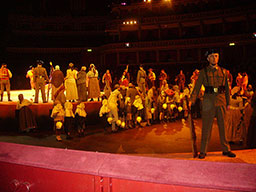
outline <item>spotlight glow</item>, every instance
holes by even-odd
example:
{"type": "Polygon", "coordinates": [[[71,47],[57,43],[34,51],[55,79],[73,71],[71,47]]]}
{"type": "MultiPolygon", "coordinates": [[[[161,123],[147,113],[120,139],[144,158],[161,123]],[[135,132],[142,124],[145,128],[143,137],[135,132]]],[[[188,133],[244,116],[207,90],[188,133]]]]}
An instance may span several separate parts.
{"type": "Polygon", "coordinates": [[[235,44],[236,43],[233,42],[229,43],[229,46],[235,46],[235,44]]]}

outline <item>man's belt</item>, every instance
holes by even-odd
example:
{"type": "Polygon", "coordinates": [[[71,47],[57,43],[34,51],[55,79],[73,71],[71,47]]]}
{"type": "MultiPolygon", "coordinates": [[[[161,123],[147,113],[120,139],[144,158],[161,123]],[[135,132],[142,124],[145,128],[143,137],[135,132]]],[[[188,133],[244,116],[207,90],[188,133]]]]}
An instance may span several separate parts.
{"type": "Polygon", "coordinates": [[[225,93],[225,86],[214,87],[212,86],[205,86],[205,93],[210,94],[218,93],[221,94],[221,93],[225,93]]]}

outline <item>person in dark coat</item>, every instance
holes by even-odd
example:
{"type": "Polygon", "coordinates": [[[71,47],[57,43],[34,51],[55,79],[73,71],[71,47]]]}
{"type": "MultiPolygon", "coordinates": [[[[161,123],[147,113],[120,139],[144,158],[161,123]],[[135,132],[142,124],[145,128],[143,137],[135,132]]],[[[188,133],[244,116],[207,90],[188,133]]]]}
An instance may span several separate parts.
{"type": "Polygon", "coordinates": [[[55,69],[52,73],[51,77],[52,91],[52,99],[55,103],[56,100],[58,100],[60,101],[63,106],[65,104],[66,98],[64,93],[65,89],[64,84],[64,75],[62,71],[61,71],[59,66],[57,65],[56,64],[55,69]]]}
{"type": "Polygon", "coordinates": [[[80,71],[78,72],[77,77],[77,82],[76,80],[77,84],[78,96],[80,102],[87,101],[88,94],[87,93],[87,89],[88,79],[86,71],[86,67],[84,66],[82,66],[80,71]]]}
{"type": "Polygon", "coordinates": [[[33,72],[34,77],[33,77],[35,85],[35,98],[34,103],[38,103],[39,90],[41,90],[41,92],[43,103],[46,103],[45,87],[46,82],[49,82],[49,77],[48,77],[46,69],[42,66],[44,62],[40,60],[37,60],[37,66],[34,70],[34,74],[33,72]]]}

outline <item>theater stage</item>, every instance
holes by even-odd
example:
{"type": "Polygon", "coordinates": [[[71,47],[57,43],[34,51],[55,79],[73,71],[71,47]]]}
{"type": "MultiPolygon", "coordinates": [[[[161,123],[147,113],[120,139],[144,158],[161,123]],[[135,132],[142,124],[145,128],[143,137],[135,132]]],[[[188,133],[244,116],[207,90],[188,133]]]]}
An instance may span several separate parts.
{"type": "MultiPolygon", "coordinates": [[[[49,116],[53,103],[34,104],[30,107],[36,116],[38,127],[37,131],[21,134],[18,130],[18,123],[16,118],[15,109],[18,94],[23,93],[25,97],[29,99],[30,91],[12,91],[12,102],[0,102],[0,177],[4,178],[0,183],[0,189],[7,191],[18,191],[25,187],[40,191],[89,191],[98,192],[105,191],[109,192],[116,191],[125,192],[129,191],[133,192],[150,191],[160,192],[173,191],[187,191],[191,192],[206,191],[222,192],[227,191],[252,191],[256,190],[255,176],[250,173],[256,173],[256,150],[249,150],[239,143],[235,143],[230,146],[236,154],[237,158],[222,157],[217,125],[215,120],[214,122],[212,134],[206,158],[202,160],[192,158],[190,132],[187,120],[179,120],[169,123],[155,124],[148,126],[111,133],[109,125],[97,116],[102,103],[94,101],[85,103],[87,114],[87,123],[86,136],[81,138],[73,132],[74,140],[66,140],[63,134],[63,142],[57,142],[52,128],[52,120],[49,116]],[[71,182],[62,185],[67,179],[71,182]],[[56,181],[49,183],[49,179],[56,181]]],[[[197,138],[197,146],[200,147],[201,127],[201,119],[195,119],[195,123],[197,138]]]]}
{"type": "MultiPolygon", "coordinates": [[[[191,159],[191,146],[190,131],[187,120],[178,120],[174,122],[161,124],[155,124],[151,126],[146,126],[142,128],[123,130],[115,134],[111,134],[109,125],[104,120],[99,117],[98,113],[101,106],[101,102],[86,102],[85,105],[88,116],[87,117],[87,135],[83,138],[78,138],[74,132],[74,139],[70,141],[66,140],[64,135],[62,136],[64,139],[62,143],[56,142],[54,133],[52,129],[53,125],[53,121],[50,117],[50,112],[52,108],[53,102],[34,104],[30,107],[36,116],[38,128],[35,132],[29,133],[18,133],[18,122],[16,116],[15,110],[18,94],[23,93],[26,99],[32,99],[33,91],[29,90],[18,90],[11,92],[11,96],[12,102],[6,102],[7,98],[4,98],[4,102],[0,102],[0,117],[1,125],[0,130],[1,132],[0,141],[10,142],[24,144],[50,147],[74,149],[88,151],[94,151],[118,154],[140,155],[157,157],[178,158],[182,158],[191,159]]],[[[221,149],[219,139],[219,135],[216,121],[214,121],[213,129],[211,139],[209,146],[208,155],[205,160],[235,162],[256,163],[255,159],[253,156],[255,150],[244,150],[246,146],[236,143],[231,145],[232,149],[242,155],[234,159],[226,158],[221,155],[221,149]]],[[[195,119],[197,138],[198,149],[200,147],[201,127],[201,119],[195,119]]],[[[74,111],[75,109],[76,103],[74,103],[74,111]]]]}

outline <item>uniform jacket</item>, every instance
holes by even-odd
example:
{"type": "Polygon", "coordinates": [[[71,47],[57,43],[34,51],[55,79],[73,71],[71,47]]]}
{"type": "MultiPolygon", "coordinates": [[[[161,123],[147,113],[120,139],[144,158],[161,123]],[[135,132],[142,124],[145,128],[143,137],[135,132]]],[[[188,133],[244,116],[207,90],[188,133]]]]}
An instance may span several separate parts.
{"type": "Polygon", "coordinates": [[[198,95],[202,85],[207,86],[211,86],[215,88],[217,88],[221,86],[225,86],[225,92],[223,93],[206,93],[204,94],[203,103],[203,110],[207,110],[215,106],[225,106],[229,105],[230,101],[230,97],[228,81],[227,74],[226,70],[218,66],[216,67],[218,68],[212,68],[210,65],[206,67],[206,71],[205,69],[200,70],[199,76],[197,80],[193,91],[190,99],[192,103],[193,104],[194,104],[198,95]]]}
{"type": "Polygon", "coordinates": [[[49,79],[45,68],[40,66],[39,66],[35,68],[34,71],[33,76],[34,74],[34,81],[35,83],[38,78],[43,78],[48,81],[49,81],[49,79]]]}

